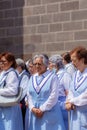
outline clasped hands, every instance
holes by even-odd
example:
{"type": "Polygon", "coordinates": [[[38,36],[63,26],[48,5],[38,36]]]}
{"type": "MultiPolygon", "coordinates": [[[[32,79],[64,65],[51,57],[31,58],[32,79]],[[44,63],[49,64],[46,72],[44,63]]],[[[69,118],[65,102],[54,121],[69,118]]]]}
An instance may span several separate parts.
{"type": "Polygon", "coordinates": [[[40,118],[43,116],[43,112],[38,108],[33,107],[32,110],[32,111],[35,115],[36,116],[40,118]]]}
{"type": "Polygon", "coordinates": [[[68,101],[65,103],[65,107],[68,111],[72,110],[75,110],[75,105],[71,103],[68,101]]]}

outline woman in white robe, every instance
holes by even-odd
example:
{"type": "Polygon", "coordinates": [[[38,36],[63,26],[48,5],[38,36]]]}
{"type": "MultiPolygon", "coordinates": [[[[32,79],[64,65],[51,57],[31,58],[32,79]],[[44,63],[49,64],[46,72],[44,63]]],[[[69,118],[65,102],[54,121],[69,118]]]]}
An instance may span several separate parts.
{"type": "Polygon", "coordinates": [[[70,126],[70,130],[87,130],[87,49],[86,49],[83,47],[78,47],[74,49],[71,52],[71,56],[72,62],[78,70],[76,72],[73,77],[73,79],[71,83],[69,92],[66,102],[66,109],[70,111],[71,109],[71,115],[70,126]]]}
{"type": "MultiPolygon", "coordinates": [[[[16,64],[15,59],[13,55],[14,54],[8,53],[2,53],[0,58],[0,62],[2,65],[3,72],[2,73],[0,77],[0,95],[5,96],[8,98],[9,97],[13,97],[18,94],[19,81],[18,76],[15,70],[16,64]]],[[[17,105],[4,107],[0,106],[0,130],[23,130],[22,114],[21,111],[19,104],[17,105]]]]}
{"type": "Polygon", "coordinates": [[[29,118],[28,126],[28,130],[65,130],[63,122],[62,114],[60,108],[60,107],[57,101],[58,101],[58,97],[59,93],[58,88],[59,88],[58,81],[58,77],[53,73],[49,70],[47,70],[48,61],[45,57],[44,55],[39,55],[35,58],[34,62],[34,66],[35,64],[38,74],[39,75],[35,75],[31,76],[30,80],[29,81],[29,96],[28,100],[29,104],[29,115],[28,120],[29,118]]]}

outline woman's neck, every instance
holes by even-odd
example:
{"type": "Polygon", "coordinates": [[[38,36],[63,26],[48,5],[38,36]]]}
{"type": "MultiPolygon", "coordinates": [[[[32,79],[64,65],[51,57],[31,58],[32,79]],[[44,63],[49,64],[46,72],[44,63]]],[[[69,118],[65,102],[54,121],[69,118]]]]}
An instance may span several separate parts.
{"type": "Polygon", "coordinates": [[[81,73],[84,72],[84,71],[87,67],[87,65],[84,65],[79,69],[81,73]]]}

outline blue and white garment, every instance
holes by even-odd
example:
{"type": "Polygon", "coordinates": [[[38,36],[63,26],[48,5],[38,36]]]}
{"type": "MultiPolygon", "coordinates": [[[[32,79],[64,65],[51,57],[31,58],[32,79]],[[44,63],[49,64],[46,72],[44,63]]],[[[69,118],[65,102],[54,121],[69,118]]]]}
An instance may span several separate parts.
{"type": "Polygon", "coordinates": [[[68,91],[70,86],[71,80],[71,76],[64,68],[59,70],[58,69],[57,75],[60,82],[59,91],[60,91],[59,96],[66,96],[65,91],[68,91]]]}
{"type": "Polygon", "coordinates": [[[25,70],[23,70],[22,73],[19,74],[19,81],[20,87],[24,88],[23,89],[23,91],[22,95],[21,100],[26,96],[28,87],[29,77],[30,79],[30,74],[25,70]]]}
{"type": "MultiPolygon", "coordinates": [[[[22,116],[20,106],[18,105],[14,105],[16,106],[8,107],[0,107],[0,130],[23,130],[22,116]]],[[[18,93],[19,81],[16,73],[14,69],[12,68],[11,68],[8,70],[3,72],[2,77],[0,77],[0,95],[7,96],[7,97],[9,96],[13,96],[17,94],[18,93]]]]}
{"type": "Polygon", "coordinates": [[[69,91],[69,89],[71,81],[71,75],[64,69],[60,69],[59,71],[58,69],[57,75],[59,79],[59,89],[58,87],[59,93],[58,102],[60,105],[63,116],[64,123],[66,128],[66,130],[68,130],[68,113],[66,109],[65,108],[66,94],[65,90],[66,91],[69,91]]]}
{"type": "Polygon", "coordinates": [[[67,64],[65,65],[65,69],[72,77],[73,75],[73,74],[76,70],[76,69],[72,63],[73,62],[67,64]]]}
{"type": "Polygon", "coordinates": [[[81,73],[79,70],[74,74],[73,81],[72,80],[70,91],[68,96],[67,99],[69,99],[71,103],[72,103],[76,106],[75,110],[72,110],[71,113],[71,121],[70,126],[71,124],[71,129],[69,130],[76,130],[74,129],[79,130],[87,130],[87,67],[84,71],[84,72],[81,73]]]}
{"type": "Polygon", "coordinates": [[[65,127],[64,127],[62,115],[58,102],[57,103],[59,93],[58,90],[59,86],[58,84],[58,80],[57,76],[48,70],[49,71],[47,71],[41,75],[37,76],[33,76],[30,78],[29,85],[29,111],[28,124],[28,128],[25,130],[65,130],[65,127]],[[38,108],[45,113],[43,115],[41,118],[36,117],[31,111],[31,109],[34,107],[38,108]]]}

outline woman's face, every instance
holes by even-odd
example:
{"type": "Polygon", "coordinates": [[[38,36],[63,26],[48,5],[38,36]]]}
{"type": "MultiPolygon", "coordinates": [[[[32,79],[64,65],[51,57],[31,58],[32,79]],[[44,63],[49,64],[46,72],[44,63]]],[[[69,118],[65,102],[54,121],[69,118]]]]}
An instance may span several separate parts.
{"type": "Polygon", "coordinates": [[[71,55],[71,59],[74,66],[79,70],[81,70],[82,67],[84,63],[84,60],[82,59],[78,59],[76,55],[76,53],[74,53],[71,55]]]}
{"type": "Polygon", "coordinates": [[[51,70],[54,68],[56,68],[56,65],[53,63],[49,61],[48,69],[49,68],[51,70]]]}
{"type": "Polygon", "coordinates": [[[36,71],[37,71],[39,75],[43,74],[46,70],[47,69],[45,65],[44,66],[42,58],[36,58],[36,60],[34,62],[35,68],[36,66],[36,71]]]}
{"type": "Polygon", "coordinates": [[[65,59],[63,57],[63,61],[62,59],[64,65],[68,64],[67,63],[65,59]]]}
{"type": "Polygon", "coordinates": [[[0,61],[2,65],[2,70],[6,70],[5,71],[9,69],[11,67],[12,63],[12,62],[7,61],[7,59],[3,56],[2,58],[1,56],[1,61],[0,61]]]}
{"type": "Polygon", "coordinates": [[[17,70],[19,74],[23,71],[21,66],[18,66],[17,64],[16,70],[17,70]]]}
{"type": "Polygon", "coordinates": [[[28,69],[31,75],[36,73],[36,67],[32,64],[34,63],[29,63],[28,65],[28,69]]]}

